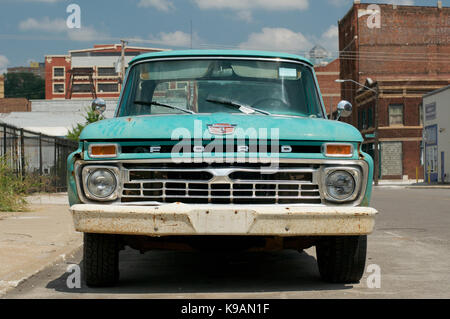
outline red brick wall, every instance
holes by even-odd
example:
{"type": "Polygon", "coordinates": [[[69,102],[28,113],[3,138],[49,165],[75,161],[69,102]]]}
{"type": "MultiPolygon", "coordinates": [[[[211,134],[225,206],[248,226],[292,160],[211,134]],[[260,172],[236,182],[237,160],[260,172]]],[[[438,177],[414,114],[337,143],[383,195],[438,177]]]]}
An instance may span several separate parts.
{"type": "Polygon", "coordinates": [[[68,85],[69,81],[69,74],[66,72],[71,69],[71,65],[69,56],[65,57],[66,56],[47,56],[45,60],[45,99],[65,99],[65,93],[59,94],[53,94],[53,83],[65,83],[65,92],[67,92],[68,85]],[[65,71],[66,71],[64,79],[53,79],[53,67],[65,67],[65,71]]]}
{"type": "Polygon", "coordinates": [[[4,98],[0,99],[0,113],[21,112],[27,112],[31,111],[31,103],[25,98],[4,98]]]}
{"type": "MultiPolygon", "coordinates": [[[[368,14],[358,18],[358,10],[367,8],[368,4],[354,4],[347,14],[339,22],[339,43],[341,53],[340,60],[340,71],[342,79],[351,79],[362,84],[369,77],[378,82],[383,91],[379,100],[379,127],[385,127],[389,125],[388,105],[400,103],[404,105],[404,126],[412,128],[393,127],[379,130],[379,138],[388,141],[402,141],[403,149],[403,175],[408,175],[410,179],[416,177],[416,167],[420,165],[420,140],[423,132],[420,127],[419,106],[422,101],[421,95],[438,88],[421,89],[429,85],[440,85],[444,86],[450,82],[450,64],[447,59],[450,55],[450,7],[440,9],[435,6],[407,6],[379,5],[381,12],[381,28],[369,28],[367,24],[368,14]],[[408,89],[394,97],[390,96],[385,88],[390,86],[406,87],[408,89]],[[419,86],[422,91],[410,93],[419,86]]],[[[354,111],[351,117],[343,120],[358,127],[358,106],[355,100],[356,92],[359,88],[356,84],[344,83],[340,86],[342,98],[350,101],[354,106],[354,111]]],[[[420,178],[424,174],[420,170],[420,178]]]]}
{"type": "Polygon", "coordinates": [[[339,73],[340,64],[339,59],[336,59],[331,62],[325,66],[317,66],[314,68],[316,73],[317,79],[319,83],[320,88],[323,100],[326,108],[327,114],[330,114],[330,110],[335,111],[337,104],[340,100],[340,84],[334,81],[339,78],[340,74],[339,73]]]}

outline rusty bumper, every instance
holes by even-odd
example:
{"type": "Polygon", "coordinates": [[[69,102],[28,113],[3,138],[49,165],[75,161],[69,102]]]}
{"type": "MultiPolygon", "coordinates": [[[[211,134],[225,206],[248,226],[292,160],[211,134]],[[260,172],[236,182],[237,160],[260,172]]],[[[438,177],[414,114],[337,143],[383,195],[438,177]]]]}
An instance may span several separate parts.
{"type": "Polygon", "coordinates": [[[269,235],[276,236],[337,235],[357,235],[368,234],[372,232],[377,211],[369,207],[286,206],[212,205],[193,205],[178,203],[156,206],[127,206],[80,204],[74,205],[69,209],[72,213],[76,230],[82,232],[156,236],[183,235],[269,235]]]}

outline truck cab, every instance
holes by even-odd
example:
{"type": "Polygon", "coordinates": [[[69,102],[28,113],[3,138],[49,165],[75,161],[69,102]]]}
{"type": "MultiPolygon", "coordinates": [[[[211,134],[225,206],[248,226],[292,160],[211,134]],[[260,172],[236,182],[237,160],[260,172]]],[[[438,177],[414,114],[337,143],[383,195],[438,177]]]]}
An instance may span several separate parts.
{"type": "MultiPolygon", "coordinates": [[[[368,234],[372,232],[377,211],[369,206],[372,187],[373,159],[361,150],[362,136],[356,128],[343,122],[328,120],[312,64],[304,58],[296,55],[262,51],[191,50],[150,53],[138,56],[131,61],[114,117],[88,125],[81,134],[79,148],[68,157],[68,194],[76,230],[84,233],[84,277],[88,286],[109,286],[119,282],[119,251],[127,246],[142,251],[157,249],[211,249],[215,250],[278,249],[302,250],[315,245],[319,271],[324,281],[347,283],[358,282],[364,272],[368,234]]],[[[339,116],[351,115],[351,104],[343,100],[338,106],[339,116]]],[[[104,102],[95,100],[92,107],[99,112],[104,111],[104,102]]]]}

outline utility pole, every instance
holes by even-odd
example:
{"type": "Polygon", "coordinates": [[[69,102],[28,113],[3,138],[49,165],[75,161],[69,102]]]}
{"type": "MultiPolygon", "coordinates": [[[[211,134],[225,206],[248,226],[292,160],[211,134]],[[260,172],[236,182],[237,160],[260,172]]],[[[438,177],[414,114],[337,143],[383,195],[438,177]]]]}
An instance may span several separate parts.
{"type": "Polygon", "coordinates": [[[125,75],[125,49],[128,42],[124,40],[120,40],[121,42],[121,83],[123,86],[125,75]]]}
{"type": "Polygon", "coordinates": [[[377,187],[378,184],[379,176],[379,165],[380,161],[379,156],[379,134],[378,130],[379,126],[379,86],[377,81],[376,85],[375,106],[374,111],[375,115],[374,146],[374,183],[377,187]]]}

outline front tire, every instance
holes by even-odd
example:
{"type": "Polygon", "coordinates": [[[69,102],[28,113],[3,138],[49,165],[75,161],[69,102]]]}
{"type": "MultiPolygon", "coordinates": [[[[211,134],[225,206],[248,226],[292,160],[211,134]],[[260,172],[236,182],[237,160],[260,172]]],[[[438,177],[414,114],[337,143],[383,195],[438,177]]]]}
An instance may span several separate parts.
{"type": "Polygon", "coordinates": [[[358,283],[364,274],[367,246],[367,238],[366,234],[361,236],[332,236],[322,238],[316,246],[316,252],[319,271],[323,280],[334,283],[358,283]]]}
{"type": "Polygon", "coordinates": [[[113,286],[119,281],[119,248],[117,235],[84,233],[84,269],[85,281],[88,286],[95,287],[113,286]]]}

